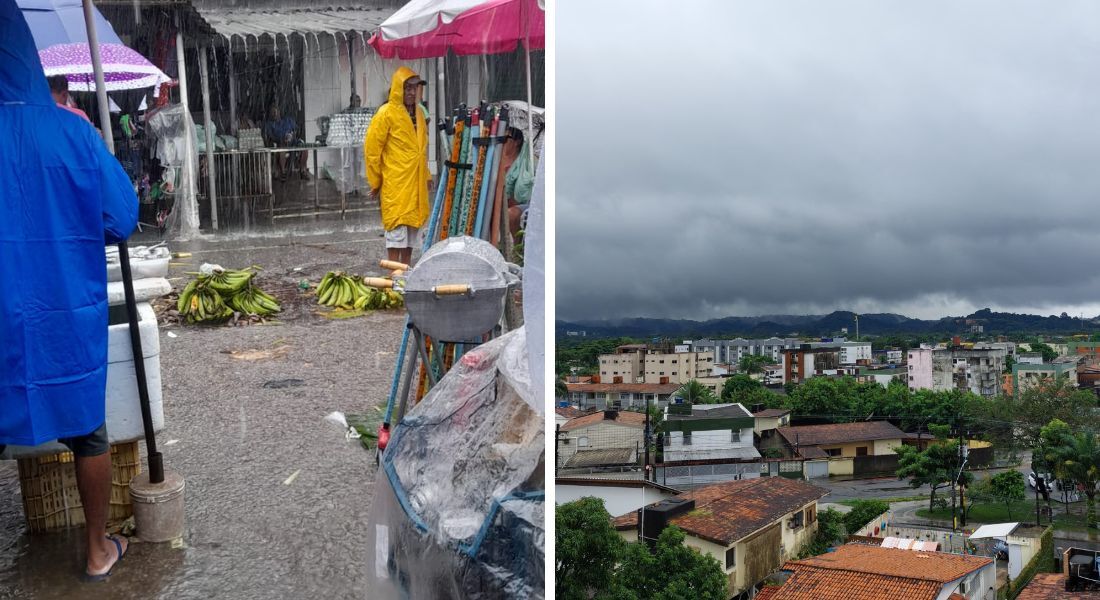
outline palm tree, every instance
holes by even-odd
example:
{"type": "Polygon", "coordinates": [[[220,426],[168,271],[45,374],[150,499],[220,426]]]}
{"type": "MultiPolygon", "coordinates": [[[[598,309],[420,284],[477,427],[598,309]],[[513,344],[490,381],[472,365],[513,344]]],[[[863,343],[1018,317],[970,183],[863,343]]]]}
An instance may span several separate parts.
{"type": "Polygon", "coordinates": [[[1063,435],[1059,444],[1049,449],[1056,463],[1061,465],[1060,471],[1083,487],[1087,499],[1086,508],[1087,528],[1097,529],[1097,517],[1095,507],[1098,483],[1100,483],[1100,444],[1095,433],[1088,431],[1078,433],[1063,435]]]}
{"type": "Polygon", "coordinates": [[[566,383],[563,378],[557,378],[555,385],[555,394],[556,398],[560,399],[564,399],[568,398],[569,394],[568,389],[566,383]]]}
{"type": "Polygon", "coordinates": [[[687,404],[702,404],[717,403],[718,399],[710,389],[694,379],[692,379],[683,385],[679,390],[679,394],[687,404]]]}

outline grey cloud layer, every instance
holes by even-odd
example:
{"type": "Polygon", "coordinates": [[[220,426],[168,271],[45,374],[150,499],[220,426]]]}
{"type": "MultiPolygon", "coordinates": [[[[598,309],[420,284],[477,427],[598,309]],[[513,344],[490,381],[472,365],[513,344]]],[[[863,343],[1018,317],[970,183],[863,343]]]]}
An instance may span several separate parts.
{"type": "Polygon", "coordinates": [[[866,2],[559,3],[557,55],[557,304],[559,317],[678,316],[694,317],[861,308],[929,317],[982,306],[1082,310],[1100,301],[1100,2],[866,2]]]}

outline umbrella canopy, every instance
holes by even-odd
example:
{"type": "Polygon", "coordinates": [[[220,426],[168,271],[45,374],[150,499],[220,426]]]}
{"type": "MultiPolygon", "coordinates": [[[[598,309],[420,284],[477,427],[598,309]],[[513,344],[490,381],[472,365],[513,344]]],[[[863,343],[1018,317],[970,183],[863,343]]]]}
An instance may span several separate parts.
{"type": "MultiPolygon", "coordinates": [[[[73,91],[95,92],[95,82],[81,0],[17,0],[34,38],[46,76],[65,75],[73,91]]],[[[93,9],[107,91],[128,90],[156,86],[171,79],[141,55],[123,44],[109,23],[98,10],[93,9]]]]}
{"type": "Polygon", "coordinates": [[[539,5],[539,0],[412,0],[382,23],[378,32],[368,41],[383,58],[417,59],[445,56],[449,50],[458,55],[475,55],[513,52],[521,42],[528,50],[545,48],[545,12],[539,5]]]}

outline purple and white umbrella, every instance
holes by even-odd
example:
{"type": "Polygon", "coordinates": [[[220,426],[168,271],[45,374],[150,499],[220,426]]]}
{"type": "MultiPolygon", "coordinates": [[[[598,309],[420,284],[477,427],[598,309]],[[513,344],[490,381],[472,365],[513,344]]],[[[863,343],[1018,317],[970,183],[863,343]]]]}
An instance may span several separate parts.
{"type": "MultiPolygon", "coordinates": [[[[87,25],[81,0],[16,0],[32,33],[46,76],[65,75],[73,91],[96,92],[95,81],[88,42],[87,25]]],[[[98,32],[99,50],[103,66],[107,91],[131,90],[155,86],[154,93],[159,89],[159,84],[172,80],[143,56],[123,44],[111,25],[96,8],[90,7],[93,21],[98,32]]]]}
{"type": "MultiPolygon", "coordinates": [[[[127,90],[154,87],[156,91],[161,83],[172,81],[169,77],[134,50],[120,44],[99,44],[107,91],[127,90]]],[[[72,91],[95,92],[95,80],[88,43],[55,44],[38,52],[46,76],[65,75],[72,91]]]]}

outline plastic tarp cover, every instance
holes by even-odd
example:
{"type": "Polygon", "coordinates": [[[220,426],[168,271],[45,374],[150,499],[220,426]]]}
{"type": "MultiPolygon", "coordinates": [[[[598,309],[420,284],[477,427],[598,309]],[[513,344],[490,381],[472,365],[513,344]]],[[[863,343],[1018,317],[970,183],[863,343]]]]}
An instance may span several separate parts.
{"type": "Polygon", "coordinates": [[[368,529],[368,577],[371,598],[491,599],[544,598],[544,430],[540,397],[530,386],[525,329],[521,328],[467,352],[430,393],[399,423],[384,453],[375,486],[368,529]]]}

